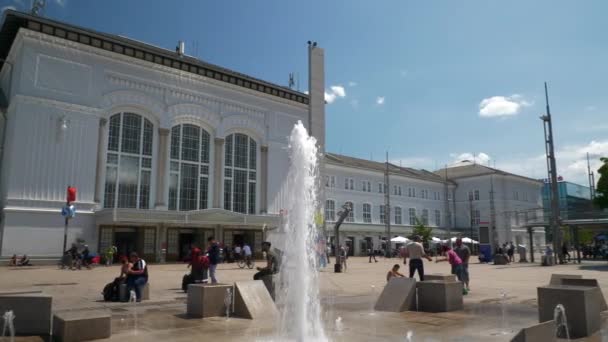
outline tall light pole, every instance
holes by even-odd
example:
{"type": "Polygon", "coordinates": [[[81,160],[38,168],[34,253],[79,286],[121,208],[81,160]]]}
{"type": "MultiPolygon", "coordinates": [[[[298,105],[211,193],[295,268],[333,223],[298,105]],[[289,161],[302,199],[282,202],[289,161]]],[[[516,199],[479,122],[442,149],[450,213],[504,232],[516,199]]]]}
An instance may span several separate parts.
{"type": "Polygon", "coordinates": [[[385,218],[387,233],[388,235],[386,247],[386,257],[390,258],[391,256],[391,222],[390,224],[391,219],[390,212],[391,212],[390,207],[390,194],[389,173],[388,150],[386,153],[386,159],[384,180],[385,180],[384,184],[385,208],[385,218]]]}
{"type": "Polygon", "coordinates": [[[558,258],[561,264],[563,261],[563,257],[561,249],[561,233],[560,224],[559,199],[557,179],[556,164],[554,149],[554,142],[552,128],[552,122],[548,97],[547,83],[544,82],[546,102],[546,114],[540,117],[543,122],[545,143],[547,162],[547,169],[550,181],[551,191],[551,209],[550,224],[553,234],[553,245],[554,253],[558,258]]]}

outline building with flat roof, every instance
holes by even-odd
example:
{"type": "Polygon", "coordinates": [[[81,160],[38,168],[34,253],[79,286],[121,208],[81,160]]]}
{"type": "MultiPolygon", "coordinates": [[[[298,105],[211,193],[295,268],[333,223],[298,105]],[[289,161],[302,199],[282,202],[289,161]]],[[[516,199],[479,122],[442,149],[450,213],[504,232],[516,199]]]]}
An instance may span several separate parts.
{"type": "Polygon", "coordinates": [[[62,255],[64,222],[60,212],[66,201],[66,186],[77,187],[76,215],[69,223],[67,245],[78,239],[85,240],[93,251],[103,251],[115,244],[122,255],[136,250],[150,260],[176,260],[184,257],[191,245],[205,246],[207,237],[214,235],[228,245],[247,242],[258,251],[264,238],[264,227],[276,227],[281,206],[281,191],[288,169],[287,138],[296,121],[303,121],[323,147],[325,139],[323,49],[309,45],[311,76],[310,95],[198,60],[181,50],[167,50],[120,36],[103,33],[57,21],[10,10],[5,12],[0,33],[0,86],[3,94],[0,100],[0,256],[23,254],[41,258],[54,258],[62,255]]]}

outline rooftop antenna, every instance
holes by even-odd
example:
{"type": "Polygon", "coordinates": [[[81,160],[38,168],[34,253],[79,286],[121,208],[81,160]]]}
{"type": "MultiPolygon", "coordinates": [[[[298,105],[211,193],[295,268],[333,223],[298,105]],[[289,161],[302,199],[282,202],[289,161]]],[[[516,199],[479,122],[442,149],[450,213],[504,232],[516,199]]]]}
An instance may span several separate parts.
{"type": "Polygon", "coordinates": [[[299,73],[296,73],[296,84],[297,82],[296,88],[299,93],[300,90],[300,78],[299,73]]]}
{"type": "Polygon", "coordinates": [[[293,88],[295,84],[294,79],[294,73],[289,73],[289,79],[288,86],[290,89],[294,89],[293,88]]]}
{"type": "Polygon", "coordinates": [[[42,10],[44,9],[46,1],[44,0],[33,0],[31,10],[31,14],[35,16],[39,16],[40,15],[42,10]]]}
{"type": "Polygon", "coordinates": [[[176,47],[176,52],[180,57],[185,55],[185,42],[180,40],[179,39],[178,44],[176,47]]]}

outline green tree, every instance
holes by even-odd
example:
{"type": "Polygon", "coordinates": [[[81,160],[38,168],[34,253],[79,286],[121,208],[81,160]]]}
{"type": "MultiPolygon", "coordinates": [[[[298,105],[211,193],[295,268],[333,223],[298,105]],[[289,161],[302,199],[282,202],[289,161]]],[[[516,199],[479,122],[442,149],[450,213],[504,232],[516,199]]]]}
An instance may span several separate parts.
{"type": "Polygon", "coordinates": [[[595,204],[603,209],[608,208],[608,158],[603,158],[599,159],[604,163],[598,170],[600,176],[598,182],[597,181],[595,204]]]}
{"type": "Polygon", "coordinates": [[[421,237],[423,243],[427,244],[428,242],[431,238],[433,228],[431,227],[427,227],[420,219],[416,218],[416,223],[413,229],[413,236],[417,235],[421,237]]]}

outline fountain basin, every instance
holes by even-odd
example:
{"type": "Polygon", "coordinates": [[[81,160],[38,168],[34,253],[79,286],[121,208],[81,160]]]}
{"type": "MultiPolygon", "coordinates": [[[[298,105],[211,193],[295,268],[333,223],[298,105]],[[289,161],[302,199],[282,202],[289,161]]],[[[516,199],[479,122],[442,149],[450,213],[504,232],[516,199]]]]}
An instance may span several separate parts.
{"type": "Polygon", "coordinates": [[[590,336],[600,329],[601,321],[600,317],[601,299],[601,290],[597,287],[570,286],[568,285],[550,285],[537,288],[538,298],[538,304],[539,322],[546,322],[554,319],[554,310],[557,305],[561,304],[569,314],[567,318],[567,322],[571,338],[578,338],[590,336]]]}

